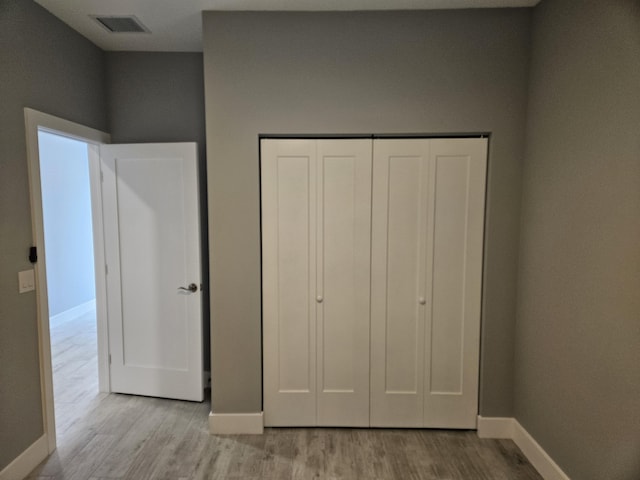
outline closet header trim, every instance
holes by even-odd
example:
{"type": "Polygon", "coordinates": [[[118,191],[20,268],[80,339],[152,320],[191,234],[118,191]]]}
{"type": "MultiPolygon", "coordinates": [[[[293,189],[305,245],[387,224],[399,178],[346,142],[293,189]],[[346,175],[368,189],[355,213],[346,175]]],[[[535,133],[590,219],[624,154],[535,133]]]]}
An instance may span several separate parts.
{"type": "Polygon", "coordinates": [[[490,138],[491,132],[469,132],[467,133],[405,133],[387,134],[383,133],[369,134],[277,134],[258,134],[259,140],[266,139],[418,139],[422,138],[426,139],[433,138],[490,138]]]}

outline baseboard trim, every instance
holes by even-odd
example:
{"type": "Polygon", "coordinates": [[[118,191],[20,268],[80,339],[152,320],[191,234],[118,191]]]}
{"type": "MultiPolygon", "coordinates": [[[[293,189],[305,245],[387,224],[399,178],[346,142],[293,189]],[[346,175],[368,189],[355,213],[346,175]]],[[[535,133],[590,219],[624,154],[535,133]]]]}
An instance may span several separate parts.
{"type": "Polygon", "coordinates": [[[484,417],[478,416],[478,428],[477,433],[480,438],[487,438],[510,439],[517,445],[529,461],[545,480],[571,480],[546,452],[516,419],[512,418],[498,417],[484,417]]]}
{"type": "Polygon", "coordinates": [[[531,463],[545,480],[570,480],[569,478],[547,453],[525,429],[514,418],[513,433],[513,440],[531,463]]]}
{"type": "Polygon", "coordinates": [[[49,455],[48,450],[47,435],[43,435],[30,446],[0,472],[0,480],[21,480],[25,477],[49,455]]]}
{"type": "Polygon", "coordinates": [[[65,323],[78,317],[84,314],[96,309],[96,300],[94,299],[87,302],[81,304],[50,317],[50,325],[57,325],[65,323]]]}
{"type": "Polygon", "coordinates": [[[486,417],[478,416],[477,429],[477,433],[480,438],[507,439],[513,439],[514,419],[505,417],[486,417]]]}
{"type": "Polygon", "coordinates": [[[211,412],[209,416],[209,423],[210,433],[215,435],[220,434],[262,434],[264,429],[263,412],[256,413],[222,414],[211,412]]]}

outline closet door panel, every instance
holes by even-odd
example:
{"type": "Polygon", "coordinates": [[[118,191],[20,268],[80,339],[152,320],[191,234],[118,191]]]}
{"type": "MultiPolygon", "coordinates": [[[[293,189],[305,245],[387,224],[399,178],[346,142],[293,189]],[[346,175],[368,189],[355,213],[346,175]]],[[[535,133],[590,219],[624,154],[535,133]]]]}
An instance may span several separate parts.
{"type": "Polygon", "coordinates": [[[371,426],[421,427],[423,413],[424,337],[425,309],[423,305],[426,273],[425,256],[428,213],[427,204],[429,185],[429,140],[375,140],[374,147],[372,241],[371,390],[371,426]]]}
{"type": "Polygon", "coordinates": [[[318,426],[369,426],[369,314],[370,280],[371,140],[318,140],[318,230],[317,293],[318,403],[318,426]]]}
{"type": "Polygon", "coordinates": [[[481,280],[486,162],[486,139],[433,139],[431,143],[431,156],[435,171],[434,214],[432,261],[432,297],[430,321],[425,333],[425,405],[424,426],[436,428],[475,428],[477,415],[481,280]]]}
{"type": "Polygon", "coordinates": [[[314,141],[302,140],[263,140],[261,161],[262,177],[263,294],[264,378],[264,398],[265,426],[299,426],[316,425],[316,304],[314,296],[316,277],[315,265],[316,247],[316,150],[314,141]]]}

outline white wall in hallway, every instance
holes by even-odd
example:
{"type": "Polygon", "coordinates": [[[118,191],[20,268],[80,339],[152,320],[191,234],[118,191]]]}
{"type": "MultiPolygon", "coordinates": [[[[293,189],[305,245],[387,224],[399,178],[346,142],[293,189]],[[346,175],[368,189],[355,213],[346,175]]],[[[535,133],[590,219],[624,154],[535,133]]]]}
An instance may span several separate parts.
{"type": "Polygon", "coordinates": [[[95,282],[93,252],[93,240],[87,147],[86,143],[46,132],[39,132],[39,141],[42,195],[43,204],[47,283],[49,303],[49,312],[51,317],[95,299],[95,282]]]}

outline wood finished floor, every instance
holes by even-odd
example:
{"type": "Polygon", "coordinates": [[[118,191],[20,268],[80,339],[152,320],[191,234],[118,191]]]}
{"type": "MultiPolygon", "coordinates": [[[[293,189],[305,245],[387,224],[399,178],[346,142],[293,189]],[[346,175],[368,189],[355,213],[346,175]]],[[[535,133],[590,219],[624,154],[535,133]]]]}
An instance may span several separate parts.
{"type": "Polygon", "coordinates": [[[208,433],[209,402],[195,403],[97,392],[95,321],[90,314],[51,329],[58,436],[58,449],[30,474],[29,479],[52,480],[162,479],[167,480],[223,479],[268,480],[284,479],[477,480],[540,480],[540,477],[512,441],[479,439],[474,431],[369,429],[266,429],[264,435],[213,436],[208,433]]]}

